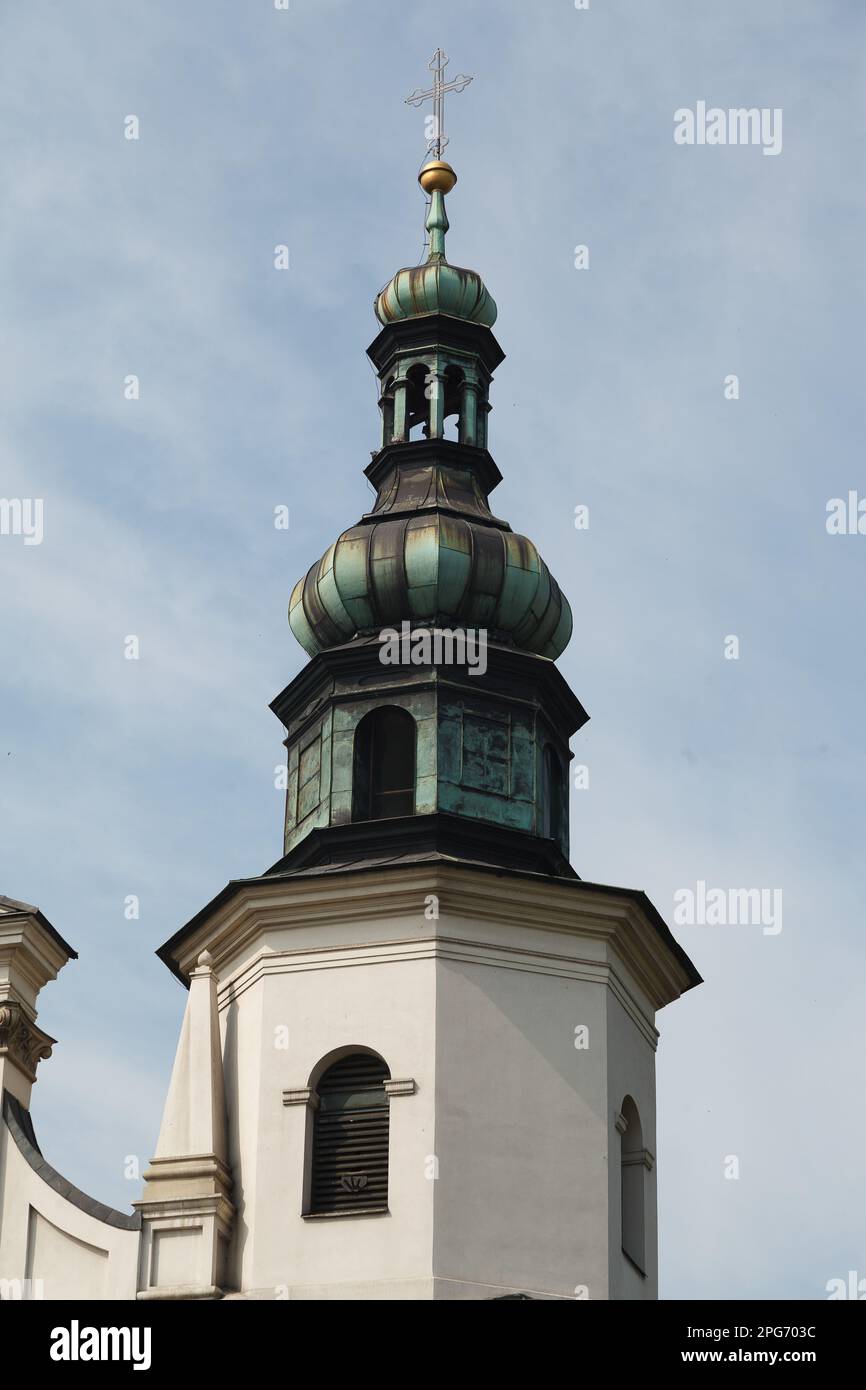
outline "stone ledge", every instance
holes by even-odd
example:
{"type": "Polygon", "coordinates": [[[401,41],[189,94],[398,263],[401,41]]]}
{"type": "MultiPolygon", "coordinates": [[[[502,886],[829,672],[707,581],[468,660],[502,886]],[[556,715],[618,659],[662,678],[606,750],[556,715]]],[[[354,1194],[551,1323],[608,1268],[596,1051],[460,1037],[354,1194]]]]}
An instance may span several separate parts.
{"type": "Polygon", "coordinates": [[[137,1301],[172,1301],[195,1300],[222,1300],[225,1296],[223,1290],[216,1286],[179,1285],[162,1288],[151,1288],[138,1291],[136,1295],[137,1301]]]}
{"type": "Polygon", "coordinates": [[[406,1079],[395,1079],[387,1080],[383,1083],[385,1092],[389,1098],[415,1094],[417,1088],[415,1080],[411,1077],[406,1079]]]}

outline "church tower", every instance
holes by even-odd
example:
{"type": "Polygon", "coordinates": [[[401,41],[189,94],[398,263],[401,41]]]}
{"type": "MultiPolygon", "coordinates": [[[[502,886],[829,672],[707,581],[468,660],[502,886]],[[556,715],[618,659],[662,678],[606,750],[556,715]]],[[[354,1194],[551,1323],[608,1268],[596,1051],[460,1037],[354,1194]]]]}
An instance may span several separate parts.
{"type": "Polygon", "coordinates": [[[427,259],[396,274],[374,301],[379,330],[368,351],[379,380],[379,446],[365,472],[377,492],[372,508],[337,538],[291,592],[290,625],[310,661],[271,705],[285,732],[287,779],[283,857],[261,877],[233,881],[158,952],[191,992],[156,1157],[146,1175],[139,1298],[218,1297],[220,1293],[267,1299],[656,1298],[655,1012],[700,981],[693,966],[643,893],[584,882],[569,864],[569,741],[589,717],[555,666],[572,633],[570,605],[535,547],[490,508],[500,474],[489,449],[493,376],[504,355],[493,333],[497,307],[479,275],[446,260],[447,200],[457,176],[438,156],[418,176],[429,201],[427,259]]]}
{"type": "Polygon", "coordinates": [[[364,472],[378,493],[373,509],[336,540],[293,589],[289,614],[292,631],[312,661],[271,706],[286,728],[289,780],[283,869],[347,863],[422,853],[569,876],[567,783],[568,739],[588,718],[553,664],[570,639],[572,623],[569,605],[534,545],[492,513],[488,496],[502,479],[487,446],[492,375],[504,356],[492,332],[497,308],[478,274],[447,263],[445,196],[457,179],[442,160],[426,164],[419,179],[430,200],[427,262],[398,272],[374,301],[381,330],[367,351],[379,378],[380,447],[364,472]]]}

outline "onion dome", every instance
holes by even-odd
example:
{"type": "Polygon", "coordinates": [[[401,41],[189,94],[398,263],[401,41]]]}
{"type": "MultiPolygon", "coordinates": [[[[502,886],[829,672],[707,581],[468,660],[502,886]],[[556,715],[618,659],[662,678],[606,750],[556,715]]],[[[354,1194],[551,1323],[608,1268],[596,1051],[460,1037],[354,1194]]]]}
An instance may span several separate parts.
{"type": "Polygon", "coordinates": [[[570,605],[532,542],[492,514],[487,496],[502,478],[487,448],[490,383],[504,355],[490,329],[497,311],[478,274],[449,266],[444,258],[445,196],[457,179],[450,166],[437,158],[424,166],[418,180],[432,198],[429,216],[430,254],[425,266],[399,272],[375,301],[381,330],[368,350],[380,383],[381,446],[364,472],[378,493],[374,507],[335,541],[292,590],[289,615],[292,632],[309,655],[402,625],[485,629],[490,639],[548,659],[558,658],[572,636],[570,605]],[[447,436],[447,422],[456,416],[457,439],[447,436]]]}
{"type": "Polygon", "coordinates": [[[440,313],[491,327],[497,318],[497,306],[477,272],[450,265],[445,258],[444,239],[449,225],[443,196],[455,186],[457,176],[449,164],[437,159],[425,165],[419,176],[419,182],[432,199],[426,225],[429,238],[429,253],[426,263],[398,271],[376,298],[374,305],[376,315],[382,325],[430,313],[440,313]]]}
{"type": "MultiPolygon", "coordinates": [[[[572,633],[572,610],[532,541],[512,531],[508,524],[492,516],[482,483],[483,461],[449,456],[470,453],[469,447],[442,440],[410,443],[382,452],[367,471],[381,477],[376,508],[338,538],[293,588],[288,619],[295,637],[309,654],[408,620],[415,625],[486,628],[491,638],[512,644],[525,651],[555,659],[566,647],[572,633]]],[[[498,471],[487,454],[488,470],[498,482],[498,471]]]]}

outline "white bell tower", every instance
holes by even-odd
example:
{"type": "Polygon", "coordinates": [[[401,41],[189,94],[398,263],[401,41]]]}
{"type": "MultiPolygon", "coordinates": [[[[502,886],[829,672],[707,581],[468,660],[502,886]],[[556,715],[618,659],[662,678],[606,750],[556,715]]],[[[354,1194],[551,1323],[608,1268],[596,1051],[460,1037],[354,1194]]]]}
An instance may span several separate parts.
{"type": "MultiPolygon", "coordinates": [[[[534,1298],[651,1299],[656,1297],[655,1098],[655,1011],[697,982],[694,971],[643,895],[580,882],[442,862],[399,868],[373,867],[244,881],[231,886],[164,953],[184,975],[207,948],[217,973],[234,1215],[223,1289],[265,1299],[488,1299],[525,1295],[534,1298]],[[381,1059],[387,1071],[375,1106],[349,1083],[340,1130],[317,1149],[317,1132],[328,1117],[329,1090],[321,1084],[334,1064],[352,1056],[381,1059]],[[325,1210],[316,1210],[317,1170],[325,1165],[325,1210]],[[379,1185],[382,1121],[385,1116],[386,1187],[379,1185]],[[346,1185],[335,1196],[333,1178],[341,1169],[346,1185]]],[[[201,1075],[189,1080],[207,1094],[218,1061],[201,1047],[201,1075]]]]}

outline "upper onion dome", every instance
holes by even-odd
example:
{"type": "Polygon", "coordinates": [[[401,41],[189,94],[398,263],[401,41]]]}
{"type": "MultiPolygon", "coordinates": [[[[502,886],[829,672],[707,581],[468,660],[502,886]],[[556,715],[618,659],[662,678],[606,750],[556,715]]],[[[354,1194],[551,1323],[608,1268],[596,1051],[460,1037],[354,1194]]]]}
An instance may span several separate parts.
{"type": "Polygon", "coordinates": [[[497,307],[478,272],[450,265],[445,258],[444,239],[449,225],[443,196],[456,184],[456,174],[449,164],[438,159],[425,165],[418,177],[422,187],[432,197],[426,227],[429,237],[429,253],[426,263],[398,271],[376,298],[374,305],[376,316],[383,325],[400,320],[433,313],[445,314],[490,327],[497,318],[497,307]]]}

